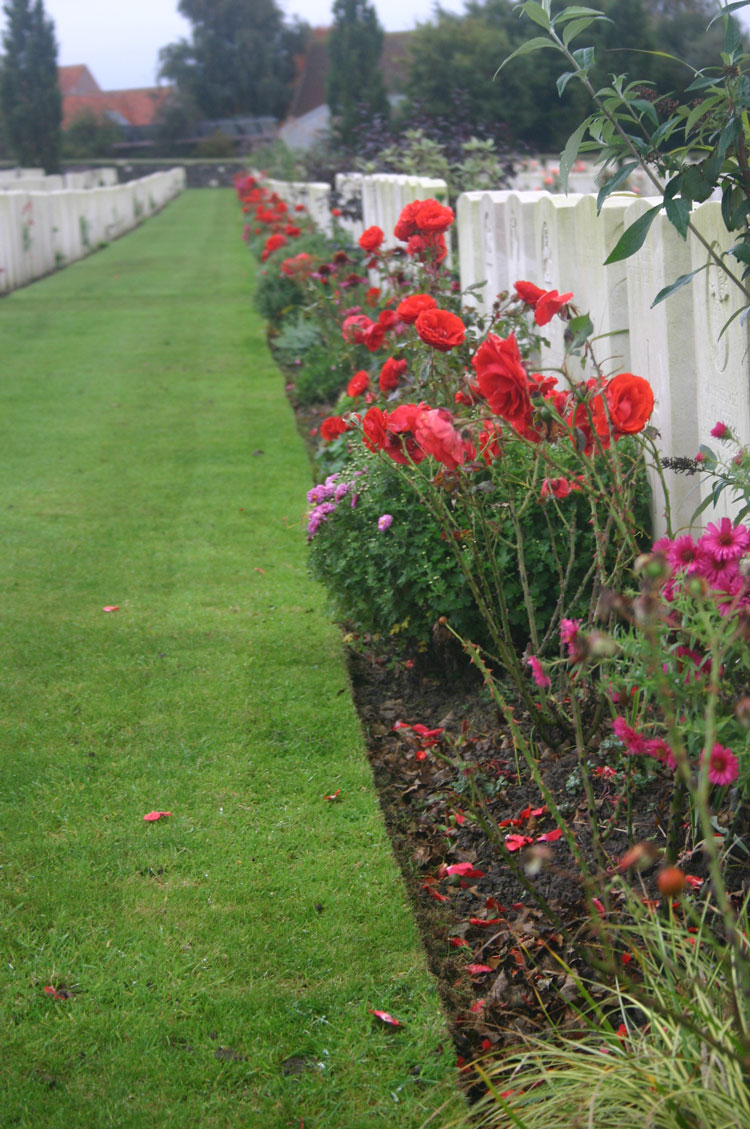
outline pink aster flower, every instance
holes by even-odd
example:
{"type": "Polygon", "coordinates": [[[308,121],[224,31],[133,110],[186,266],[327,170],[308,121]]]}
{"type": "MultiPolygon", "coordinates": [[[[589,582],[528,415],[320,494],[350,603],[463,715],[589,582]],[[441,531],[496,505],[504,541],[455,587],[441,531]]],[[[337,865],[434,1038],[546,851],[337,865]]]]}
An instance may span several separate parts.
{"type": "Polygon", "coordinates": [[[393,519],[392,515],[388,514],[383,514],[378,520],[378,530],[382,532],[388,529],[392,523],[393,519]]]}
{"type": "MultiPolygon", "coordinates": [[[[737,779],[739,771],[739,763],[737,758],[730,748],[715,742],[710,754],[708,774],[709,780],[714,785],[722,786],[733,783],[737,779]]],[[[702,755],[701,762],[704,760],[702,755]]]]}
{"type": "Polygon", "coordinates": [[[704,578],[713,587],[726,588],[727,584],[737,576],[738,570],[738,559],[725,556],[719,556],[699,545],[700,550],[694,566],[694,573],[704,578]]]}
{"type": "Polygon", "coordinates": [[[674,539],[666,550],[668,561],[674,570],[690,570],[694,564],[698,555],[698,547],[692,536],[684,535],[674,539]]]}
{"type": "Polygon", "coordinates": [[[743,525],[733,525],[731,519],[723,516],[718,524],[714,523],[709,524],[699,542],[700,548],[718,560],[733,559],[739,559],[747,550],[750,545],[750,531],[743,525]]]}
{"type": "Polygon", "coordinates": [[[551,681],[545,673],[539,660],[534,656],[529,656],[526,660],[531,669],[534,680],[538,687],[545,689],[551,686],[551,681]]]}

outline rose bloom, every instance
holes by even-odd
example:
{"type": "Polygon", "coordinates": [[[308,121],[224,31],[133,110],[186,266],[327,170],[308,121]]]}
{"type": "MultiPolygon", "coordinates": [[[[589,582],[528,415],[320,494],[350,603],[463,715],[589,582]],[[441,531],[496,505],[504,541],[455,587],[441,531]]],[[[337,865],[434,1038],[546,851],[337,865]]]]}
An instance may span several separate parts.
{"type": "Polygon", "coordinates": [[[543,326],[549,323],[554,315],[558,313],[570,300],[573,296],[572,291],[560,296],[556,289],[548,292],[544,292],[535,304],[534,318],[538,326],[543,326]]]}
{"type": "Polygon", "coordinates": [[[546,292],[532,283],[524,280],[519,280],[514,283],[514,287],[519,298],[532,308],[535,307],[538,301],[546,292]]]}
{"type": "Polygon", "coordinates": [[[386,414],[379,407],[372,406],[365,414],[362,420],[363,440],[366,446],[372,451],[383,449],[385,442],[385,436],[386,414]]]}
{"type": "Polygon", "coordinates": [[[477,383],[482,394],[487,400],[492,411],[517,427],[526,425],[531,417],[531,406],[528,377],[522,363],[515,335],[502,339],[493,334],[489,334],[472,359],[472,363],[477,375],[477,383]]]}
{"type": "Polygon", "coordinates": [[[428,233],[422,234],[418,233],[409,237],[406,248],[407,254],[419,258],[423,261],[430,259],[437,264],[442,263],[447,256],[447,247],[444,237],[441,233],[428,233]]]}
{"type": "Polygon", "coordinates": [[[407,370],[407,362],[402,359],[397,360],[392,357],[387,359],[380,370],[379,379],[379,386],[381,391],[385,394],[397,388],[401,377],[407,370]]]}
{"type": "Polygon", "coordinates": [[[466,446],[462,437],[453,425],[453,418],[447,409],[432,409],[423,412],[417,419],[415,433],[416,441],[423,450],[451,470],[455,470],[466,461],[466,446]]]}
{"type": "Polygon", "coordinates": [[[362,342],[367,350],[371,352],[375,352],[382,346],[385,336],[385,328],[379,323],[371,323],[366,329],[364,333],[362,342]]]}
{"type": "Polygon", "coordinates": [[[381,291],[379,287],[370,287],[366,292],[364,300],[366,304],[372,307],[376,305],[380,297],[381,291]]]}
{"type": "Polygon", "coordinates": [[[463,343],[465,335],[465,326],[461,319],[449,311],[436,308],[423,311],[417,318],[415,325],[418,334],[422,341],[441,352],[446,352],[463,343]]]}
{"type": "Polygon", "coordinates": [[[424,404],[402,404],[390,413],[383,413],[385,421],[385,435],[382,449],[395,462],[404,465],[421,462],[426,456],[415,440],[414,435],[418,419],[424,410],[428,410],[424,404]]]}
{"type": "Polygon", "coordinates": [[[571,492],[571,486],[566,477],[562,476],[554,479],[544,479],[541,489],[541,497],[545,498],[551,495],[558,499],[565,499],[571,492]]]}
{"type": "Polygon", "coordinates": [[[648,381],[643,378],[630,373],[621,373],[609,381],[605,389],[605,394],[611,422],[614,428],[621,433],[633,434],[641,431],[651,415],[654,405],[653,391],[648,381]]]}
{"type": "Polygon", "coordinates": [[[393,328],[398,323],[399,319],[395,311],[388,309],[383,309],[378,316],[378,323],[386,330],[393,328]]]}
{"type": "Polygon", "coordinates": [[[404,206],[394,229],[394,234],[396,238],[405,243],[412,235],[417,234],[416,216],[423,201],[414,201],[404,206]]]}
{"type": "Polygon", "coordinates": [[[342,324],[342,336],[345,341],[349,343],[360,344],[364,343],[366,331],[370,329],[375,323],[365,315],[351,315],[345,318],[342,324]]]}
{"type": "Polygon", "coordinates": [[[408,324],[412,324],[416,321],[419,314],[426,310],[437,308],[436,300],[430,294],[414,294],[402,300],[397,307],[396,312],[398,318],[402,321],[408,324]]]}
{"type": "Polygon", "coordinates": [[[281,247],[286,245],[287,239],[281,234],[275,234],[270,236],[266,242],[263,250],[261,254],[261,260],[265,262],[272,253],[281,247]]]}
{"type": "Polygon", "coordinates": [[[376,225],[365,230],[360,237],[358,242],[361,248],[369,253],[375,252],[380,246],[384,238],[384,232],[376,225]]]}
{"type": "Polygon", "coordinates": [[[295,238],[301,236],[301,229],[299,226],[291,224],[286,224],[284,230],[285,235],[290,238],[295,238]]]}
{"type": "Polygon", "coordinates": [[[339,416],[330,416],[323,420],[320,426],[320,433],[321,437],[324,442],[330,442],[345,432],[349,430],[349,428],[345,421],[339,416]]]}
{"type": "Polygon", "coordinates": [[[360,370],[354,374],[347,384],[347,395],[351,397],[356,397],[362,394],[369,387],[370,381],[369,374],[364,370],[360,370]]]}
{"type": "Polygon", "coordinates": [[[451,208],[443,206],[436,200],[431,198],[421,203],[416,212],[414,222],[419,233],[442,234],[449,228],[455,218],[455,214],[451,208]]]}

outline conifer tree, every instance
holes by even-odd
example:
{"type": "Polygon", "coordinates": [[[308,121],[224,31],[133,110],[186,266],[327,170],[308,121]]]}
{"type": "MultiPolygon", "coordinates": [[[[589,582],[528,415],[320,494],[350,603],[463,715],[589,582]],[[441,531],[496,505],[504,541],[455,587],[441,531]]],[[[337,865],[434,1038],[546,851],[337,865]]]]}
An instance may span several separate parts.
{"type": "Polygon", "coordinates": [[[42,166],[48,174],[59,170],[61,142],[62,100],[58,81],[57,48],[53,21],[46,16],[42,0],[5,0],[3,7],[6,18],[6,27],[3,37],[4,57],[0,74],[0,99],[7,142],[13,157],[24,167],[42,166]]]}
{"type": "Polygon", "coordinates": [[[335,0],[333,7],[334,21],[328,43],[330,66],[329,70],[327,96],[338,139],[347,148],[352,148],[358,130],[367,119],[377,114],[387,115],[389,108],[380,65],[384,34],[374,6],[366,0],[335,0]]]}

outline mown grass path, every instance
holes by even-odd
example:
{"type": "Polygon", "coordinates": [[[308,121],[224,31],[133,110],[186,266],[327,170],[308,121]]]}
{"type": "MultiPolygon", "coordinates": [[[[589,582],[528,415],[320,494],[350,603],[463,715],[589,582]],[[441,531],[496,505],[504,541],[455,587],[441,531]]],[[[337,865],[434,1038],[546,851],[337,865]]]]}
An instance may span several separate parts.
{"type": "Polygon", "coordinates": [[[2,665],[0,694],[1,1125],[37,1129],[255,1126],[324,1129],[417,1125],[447,1097],[438,1083],[451,1074],[452,1052],[377,807],[341,660],[339,640],[306,573],[302,519],[310,469],[250,300],[252,268],[230,192],[189,192],[127,239],[0,302],[0,461],[2,665]],[[402,1031],[379,1026],[366,1009],[383,1008],[405,1021],[402,1031]],[[144,823],[151,809],[169,810],[172,818],[144,823]]]}

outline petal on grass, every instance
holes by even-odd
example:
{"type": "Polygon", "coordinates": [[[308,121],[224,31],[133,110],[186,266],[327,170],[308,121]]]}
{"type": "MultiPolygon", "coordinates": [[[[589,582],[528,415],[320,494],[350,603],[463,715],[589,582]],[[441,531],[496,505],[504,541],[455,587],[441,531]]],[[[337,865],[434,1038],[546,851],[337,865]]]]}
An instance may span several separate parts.
{"type": "Polygon", "coordinates": [[[324,796],[324,800],[331,802],[337,800],[340,796],[342,790],[338,789],[333,793],[324,796]]]}
{"type": "Polygon", "coordinates": [[[172,816],[172,811],[163,811],[155,810],[144,815],[143,820],[149,822],[155,822],[163,818],[172,816]]]}
{"type": "Polygon", "coordinates": [[[368,1012],[382,1022],[391,1026],[398,1027],[404,1027],[403,1023],[385,1011],[373,1009],[368,1009],[368,1012]]]}
{"type": "Polygon", "coordinates": [[[106,613],[111,613],[116,612],[120,610],[119,606],[114,605],[103,606],[102,611],[106,613]]]}

